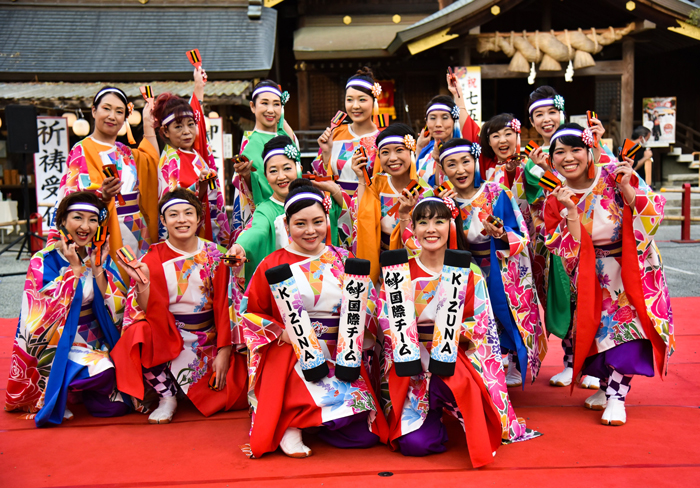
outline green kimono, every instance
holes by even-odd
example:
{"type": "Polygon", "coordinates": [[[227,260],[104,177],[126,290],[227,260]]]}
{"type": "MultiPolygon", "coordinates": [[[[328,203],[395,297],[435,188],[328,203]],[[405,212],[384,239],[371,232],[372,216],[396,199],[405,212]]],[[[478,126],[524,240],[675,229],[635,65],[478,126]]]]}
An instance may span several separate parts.
{"type": "MultiPolygon", "coordinates": [[[[283,220],[284,212],[284,204],[273,198],[269,198],[255,208],[250,227],[244,229],[236,241],[245,251],[248,261],[245,265],[245,286],[247,286],[254,272],[261,261],[273,252],[288,245],[288,238],[283,220]]],[[[348,210],[334,201],[329,215],[331,226],[332,244],[339,247],[339,241],[337,224],[342,212],[348,210]]]]}
{"type": "Polygon", "coordinates": [[[254,130],[250,132],[246,132],[241,146],[243,150],[241,154],[251,160],[256,171],[251,173],[251,191],[254,204],[256,205],[269,199],[273,193],[265,175],[263,160],[262,155],[265,144],[275,137],[283,135],[288,135],[283,129],[284,120],[281,116],[276,133],[254,130]]]}

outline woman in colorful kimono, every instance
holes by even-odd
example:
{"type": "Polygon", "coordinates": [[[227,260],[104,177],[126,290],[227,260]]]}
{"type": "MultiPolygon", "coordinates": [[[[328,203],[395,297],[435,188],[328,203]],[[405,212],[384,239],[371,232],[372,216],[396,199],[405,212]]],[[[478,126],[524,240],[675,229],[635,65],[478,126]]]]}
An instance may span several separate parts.
{"type": "Polygon", "coordinates": [[[209,416],[219,411],[246,408],[246,356],[233,350],[243,343],[237,328],[232,328],[229,316],[228,289],[229,271],[222,259],[226,249],[196,236],[203,214],[201,201],[189,189],[177,188],[161,198],[161,220],[168,233],[167,240],[153,245],[140,262],[129,265],[122,261],[121,266],[128,271],[132,285],[128,296],[122,336],[113,354],[117,370],[117,381],[120,389],[139,399],[144,399],[144,380],[159,396],[159,404],[149,417],[149,423],[170,423],[176,410],[178,389],[185,394],[203,415],[209,416]]]}
{"type": "MultiPolygon", "coordinates": [[[[193,97],[189,103],[185,100],[170,93],[162,93],[155,99],[153,116],[155,121],[155,127],[166,144],[160,158],[158,170],[158,192],[159,200],[166,193],[178,187],[188,188],[196,193],[202,188],[207,188],[204,223],[200,231],[200,236],[228,248],[230,230],[219,179],[216,175],[216,166],[212,150],[207,140],[207,134],[204,117],[200,103],[203,99],[205,74],[201,67],[194,71],[195,84],[193,97]],[[211,185],[202,181],[214,175],[211,185]]],[[[165,229],[161,224],[159,228],[159,240],[166,240],[165,229]]]]}
{"type": "Polygon", "coordinates": [[[118,272],[108,253],[108,244],[95,253],[93,239],[100,225],[108,220],[106,206],[93,192],[74,192],[61,200],[54,220],[59,228],[65,229],[66,235],[35,254],[31,259],[25,285],[19,323],[13,347],[9,381],[7,386],[5,411],[21,410],[29,413],[28,418],[34,418],[36,425],[59,424],[65,419],[72,419],[73,415],[65,403],[82,401],[89,413],[97,417],[121,416],[131,411],[131,400],[116,390],[115,371],[110,352],[119,338],[124,302],[124,289],[118,277],[118,272]]]}
{"type": "Polygon", "coordinates": [[[439,195],[454,197],[461,210],[470,251],[486,278],[494,314],[501,327],[501,345],[514,353],[515,364],[509,364],[507,379],[508,386],[520,386],[525,378],[528,364],[533,382],[537,376],[547,350],[547,339],[539,316],[538,301],[533,279],[530,257],[528,252],[529,234],[516,200],[510,190],[494,182],[482,182],[476,162],[481,150],[480,145],[464,139],[453,139],[441,147],[440,154],[441,169],[455,188],[439,195]],[[497,273],[491,269],[497,262],[497,273]]]}
{"type": "MultiPolygon", "coordinates": [[[[542,303],[545,313],[547,331],[562,339],[562,347],[564,351],[564,370],[550,378],[550,386],[570,386],[573,376],[573,353],[571,331],[571,309],[570,280],[559,257],[551,254],[545,244],[547,234],[544,219],[544,206],[545,196],[538,183],[543,172],[548,170],[556,173],[549,160],[549,149],[551,137],[565,121],[564,98],[549,86],[541,86],[530,94],[528,111],[531,124],[543,139],[543,145],[532,151],[524,166],[522,188],[529,203],[535,231],[532,237],[534,254],[533,264],[539,297],[542,303]]],[[[598,379],[592,376],[584,376],[581,381],[582,388],[599,389],[598,379]]],[[[605,163],[611,161],[604,147],[601,143],[594,151],[595,157],[605,163]]],[[[604,129],[599,120],[594,118],[592,130],[600,138],[604,133],[604,129]]]]}
{"type": "Polygon", "coordinates": [[[566,180],[566,186],[555,189],[547,200],[546,209],[547,245],[551,252],[561,257],[573,284],[572,296],[575,301],[573,332],[573,377],[584,374],[600,378],[600,389],[585,401],[586,408],[603,411],[602,424],[621,425],[626,422],[625,401],[633,375],[654,376],[655,362],[660,375],[666,374],[668,357],[674,352],[675,341],[670,299],[660,255],[653,237],[663,218],[664,197],[651,191],[632,169],[632,160],[598,167],[593,163],[593,133],[577,124],[565,124],[552,137],[550,151],[553,166],[566,180]]]}
{"type": "Polygon", "coordinates": [[[240,159],[234,161],[234,170],[233,185],[235,189],[231,241],[234,242],[240,232],[245,228],[253,214],[256,205],[268,200],[272,195],[272,190],[264,174],[262,152],[266,143],[276,136],[286,135],[292,139],[298,148],[296,136],[284,117],[284,105],[289,101],[289,93],[281,90],[281,86],[271,80],[261,80],[253,89],[250,104],[250,109],[255,118],[255,126],[253,131],[246,132],[241,143],[241,153],[247,160],[240,159]]]}
{"type": "Polygon", "coordinates": [[[437,176],[438,147],[440,143],[445,143],[454,137],[462,137],[461,128],[466,130],[465,138],[472,139],[478,137],[479,127],[471,119],[465,107],[460,84],[451,84],[449,74],[447,74],[448,87],[453,97],[442,95],[435,96],[428,104],[426,110],[426,126],[417,139],[417,175],[432,186],[437,186],[443,182],[437,176]],[[455,101],[459,101],[459,106],[455,101]]]}
{"type": "Polygon", "coordinates": [[[394,353],[397,343],[390,324],[386,285],[382,285],[378,306],[380,313],[379,320],[384,336],[383,400],[390,427],[390,447],[410,456],[421,456],[445,451],[448,438],[442,420],[443,408],[459,420],[465,432],[472,465],[478,467],[492,462],[496,451],[502,442],[526,440],[540,434],[527,429],[523,420],[516,417],[507,392],[498,336],[485,280],[478,266],[471,262],[463,313],[460,318],[459,339],[454,375],[444,376],[428,372],[427,365],[433,345],[437,306],[436,298],[447,247],[466,250],[467,244],[462,228],[462,222],[459,210],[451,198],[426,197],[417,204],[412,215],[413,231],[421,248],[420,253],[409,260],[412,296],[408,299],[414,302],[420,345],[421,362],[424,372],[410,377],[401,377],[397,375],[394,353]]]}
{"type": "Polygon", "coordinates": [[[416,176],[414,159],[415,155],[415,142],[413,130],[405,124],[397,123],[391,125],[379,134],[377,138],[378,157],[375,162],[375,174],[372,178],[370,187],[366,187],[362,175],[363,168],[368,164],[368,159],[360,155],[353,155],[352,166],[359,180],[358,190],[353,197],[350,210],[353,223],[353,241],[357,256],[370,261],[372,268],[371,276],[374,283],[378,283],[379,271],[379,257],[382,251],[389,249],[398,249],[404,247],[403,235],[406,229],[410,227],[410,213],[422,192],[432,192],[428,184],[416,176]],[[418,183],[418,191],[410,192],[407,188],[412,181],[418,183]]]}
{"type": "Polygon", "coordinates": [[[254,271],[262,260],[276,250],[286,247],[290,242],[284,223],[284,202],[291,190],[300,186],[313,186],[331,195],[333,204],[329,214],[331,223],[332,245],[339,245],[337,223],[344,210],[345,200],[341,187],[333,181],[313,181],[297,178],[297,165],[299,161],[299,151],[288,136],[278,136],[266,143],[263,153],[263,167],[269,184],[274,193],[268,200],[258,205],[249,226],[241,233],[227,254],[247,259],[245,266],[245,285],[247,285],[254,271]]]}
{"type": "MultiPolygon", "coordinates": [[[[286,228],[291,240],[288,246],[273,253],[262,261],[249,284],[241,310],[244,320],[244,333],[249,352],[249,398],[252,408],[252,422],[249,454],[257,458],[280,447],[289,457],[308,457],[313,452],[303,443],[301,429],[321,426],[319,437],[333,446],[344,448],[369,448],[379,441],[386,442],[387,430],[386,423],[370,383],[367,365],[362,361],[360,378],[350,383],[335,377],[336,345],[338,334],[345,263],[349,253],[342,248],[327,245],[329,197],[313,187],[299,187],[290,191],[285,203],[286,228]],[[330,373],[318,381],[311,382],[306,380],[290,340],[291,326],[281,314],[266,277],[266,271],[283,264],[290,266],[301,297],[299,305],[308,313],[315,333],[315,338],[330,368],[330,373]]],[[[374,310],[376,292],[369,282],[369,298],[367,302],[363,350],[373,350],[377,331],[374,310]]]]}
{"type": "MultiPolygon", "coordinates": [[[[94,132],[73,147],[66,162],[66,171],[61,180],[57,204],[68,195],[77,191],[92,191],[97,193],[107,205],[109,218],[107,226],[111,257],[115,259],[117,250],[128,244],[139,257],[146,252],[157,229],[157,176],[158,146],[149,105],[145,106],[143,110],[144,138],[136,150],[116,141],[119,130],[124,126],[132,107],[123,91],[114,87],[105,87],[98,92],[93,100],[92,113],[95,123],[94,132]],[[103,171],[104,165],[116,165],[117,177],[107,177],[103,171]]],[[[58,238],[58,230],[54,227],[49,236],[49,242],[58,238]]],[[[123,272],[122,277],[127,282],[128,276],[123,272]]]]}

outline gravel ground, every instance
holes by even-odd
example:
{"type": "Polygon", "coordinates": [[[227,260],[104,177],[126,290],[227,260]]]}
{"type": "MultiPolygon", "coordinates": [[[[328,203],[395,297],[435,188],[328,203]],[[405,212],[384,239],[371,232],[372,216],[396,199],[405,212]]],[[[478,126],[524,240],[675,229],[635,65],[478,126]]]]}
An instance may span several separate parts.
{"type": "MultiPolygon", "coordinates": [[[[680,238],[680,226],[660,226],[656,236],[656,241],[662,255],[668,282],[672,297],[700,296],[700,242],[693,244],[678,244],[669,241],[680,238]]],[[[25,277],[23,276],[0,277],[0,318],[16,318],[19,314],[25,277]]],[[[17,255],[16,251],[0,255],[0,274],[16,272],[26,273],[28,265],[28,257],[25,252],[20,260],[15,259],[17,255]]],[[[695,239],[700,239],[700,225],[693,225],[690,236],[695,239]]]]}

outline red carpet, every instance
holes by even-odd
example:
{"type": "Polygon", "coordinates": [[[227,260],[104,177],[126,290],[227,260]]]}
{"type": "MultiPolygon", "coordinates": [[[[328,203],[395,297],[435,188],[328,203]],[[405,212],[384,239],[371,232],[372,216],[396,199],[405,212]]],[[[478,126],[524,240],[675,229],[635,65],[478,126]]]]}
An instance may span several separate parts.
{"type": "MultiPolygon", "coordinates": [[[[446,453],[422,458],[407,458],[382,446],[366,450],[339,450],[326,445],[311,435],[304,436],[315,456],[303,460],[291,459],[278,452],[256,460],[248,460],[238,447],[246,442],[249,423],[246,412],[224,413],[205,420],[191,405],[182,404],[172,425],[148,425],[145,415],[135,414],[117,419],[98,419],[89,416],[81,406],[72,406],[76,419],[59,427],[37,430],[32,421],[18,419],[19,414],[0,412],[0,486],[5,487],[204,487],[393,486],[445,487],[466,484],[551,487],[568,486],[695,486],[700,478],[700,397],[700,324],[696,318],[700,309],[700,298],[673,299],[678,350],[670,362],[669,375],[663,379],[635,377],[628,400],[628,424],[620,428],[601,426],[600,413],[583,409],[583,401],[591,392],[577,388],[571,397],[567,389],[548,387],[548,378],[560,370],[562,355],[559,340],[550,341],[550,351],[537,382],[524,390],[510,390],[517,413],[545,436],[529,441],[500,447],[493,464],[478,470],[471,468],[461,427],[449,417],[445,417],[451,439],[446,453]],[[394,476],[380,477],[379,472],[391,472],[394,476]]],[[[0,396],[4,397],[16,320],[0,320],[0,396]]]]}

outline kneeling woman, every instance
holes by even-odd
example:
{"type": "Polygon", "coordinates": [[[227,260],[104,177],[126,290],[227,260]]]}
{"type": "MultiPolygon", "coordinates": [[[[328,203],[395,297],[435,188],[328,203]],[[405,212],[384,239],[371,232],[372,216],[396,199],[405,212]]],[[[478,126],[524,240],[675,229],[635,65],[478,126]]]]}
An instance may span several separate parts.
{"type": "Polygon", "coordinates": [[[561,256],[573,286],[571,297],[575,298],[573,364],[573,379],[581,373],[600,378],[600,390],[586,400],[585,407],[595,410],[603,410],[602,423],[608,425],[621,425],[626,422],[625,401],[633,375],[654,376],[654,361],[661,375],[667,373],[667,360],[675,346],[673,322],[669,294],[659,252],[653,237],[664,216],[665,197],[651,191],[632,169],[630,160],[598,167],[593,163],[593,134],[577,124],[565,124],[553,135],[550,151],[555,169],[566,178],[566,186],[557,188],[548,197],[546,207],[547,246],[552,253],[561,256]]]}
{"type": "Polygon", "coordinates": [[[114,351],[118,386],[139,399],[144,399],[143,377],[160,397],[158,408],[148,417],[150,423],[170,423],[177,407],[176,395],[178,388],[189,398],[203,415],[208,416],[220,411],[246,408],[246,356],[235,352],[237,330],[232,330],[229,314],[228,291],[229,270],[221,259],[227,250],[215,244],[198,238],[196,233],[203,214],[202,204],[193,192],[183,188],[178,188],[165,194],[160,203],[161,222],[169,233],[167,240],[151,246],[148,253],[133,267],[121,262],[131,277],[132,287],[128,297],[122,337],[114,351]],[[147,284],[143,283],[139,273],[146,278],[147,284]]]}
{"type": "Polygon", "coordinates": [[[65,197],[58,206],[55,221],[63,236],[34,255],[31,259],[25,285],[19,323],[14,343],[5,406],[6,411],[20,410],[30,413],[29,418],[35,418],[36,425],[57,424],[74,416],[66,407],[67,400],[82,400],[88,412],[97,417],[122,416],[131,410],[130,399],[116,391],[115,370],[109,353],[118,340],[124,301],[124,290],[106,244],[96,253],[93,239],[100,225],[107,225],[108,216],[105,204],[92,192],[75,192],[65,197]]]}
{"type": "MultiPolygon", "coordinates": [[[[452,248],[466,249],[466,239],[461,231],[462,223],[459,210],[451,199],[426,197],[414,207],[412,218],[414,235],[421,247],[420,254],[410,259],[401,272],[390,271],[390,279],[384,278],[378,305],[380,312],[379,320],[384,334],[384,361],[383,381],[389,400],[385,408],[388,413],[391,448],[400,450],[404,455],[419,456],[446,451],[447,433],[442,421],[443,408],[459,419],[464,429],[473,467],[489,464],[502,441],[509,442],[529,439],[540,434],[527,429],[523,420],[516,417],[507,393],[498,337],[485,280],[478,266],[467,256],[465,261],[447,263],[446,256],[449,240],[452,248]],[[440,277],[449,275],[453,266],[462,266],[463,277],[455,291],[464,312],[457,319],[458,347],[452,353],[453,371],[452,375],[440,375],[443,371],[431,373],[434,358],[439,357],[435,343],[444,344],[449,336],[444,327],[451,321],[439,319],[438,304],[443,298],[441,287],[453,284],[440,277]],[[413,343],[418,349],[421,361],[415,365],[420,372],[409,377],[403,375],[395,360],[402,355],[404,334],[397,334],[393,323],[403,320],[401,313],[408,314],[407,322],[416,321],[419,344],[413,343]],[[411,283],[406,288],[411,294],[398,301],[391,287],[400,280],[411,283]],[[415,318],[408,313],[408,308],[415,311],[415,318]]],[[[411,337],[410,325],[406,336],[411,337]]]]}
{"type": "Polygon", "coordinates": [[[482,182],[476,163],[481,147],[465,139],[453,139],[440,148],[440,167],[455,188],[439,195],[454,196],[460,207],[470,251],[486,278],[495,316],[502,328],[501,344],[517,356],[517,363],[508,365],[507,386],[520,386],[524,380],[528,365],[534,382],[539,372],[540,365],[547,351],[547,340],[540,319],[530,257],[528,251],[529,235],[517,202],[513,195],[507,188],[494,182],[482,182]]]}
{"type": "MultiPolygon", "coordinates": [[[[361,361],[356,365],[362,372],[353,382],[338,379],[337,350],[343,344],[339,330],[344,283],[355,278],[346,276],[345,264],[349,254],[343,249],[326,245],[328,225],[327,210],[330,206],[329,197],[324,198],[319,190],[309,187],[300,187],[290,191],[285,203],[286,227],[292,242],[286,247],[276,251],[262,261],[252,278],[241,307],[244,323],[244,333],[249,352],[249,398],[253,412],[250,436],[250,452],[257,458],[280,447],[289,457],[308,457],[312,451],[302,443],[301,429],[321,426],[319,437],[333,446],[344,448],[365,448],[387,439],[386,422],[371,387],[366,365],[361,361]],[[308,364],[296,358],[302,341],[289,335],[301,330],[297,316],[301,316],[306,343],[311,344],[319,367],[329,372],[316,381],[308,381],[308,364]],[[282,268],[286,269],[292,283],[289,299],[296,313],[289,313],[281,303],[282,297],[275,285],[268,282],[268,278],[282,268]]],[[[362,282],[368,296],[366,307],[357,303],[355,331],[364,341],[355,344],[366,351],[374,347],[376,332],[374,309],[376,294],[369,279],[362,282]]]]}

